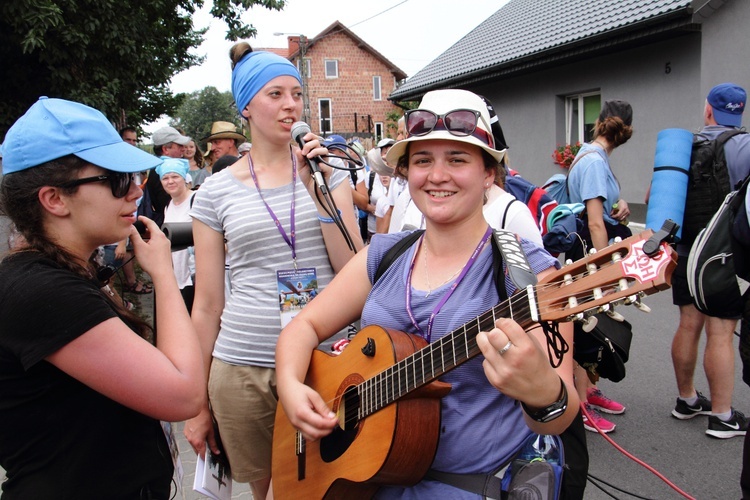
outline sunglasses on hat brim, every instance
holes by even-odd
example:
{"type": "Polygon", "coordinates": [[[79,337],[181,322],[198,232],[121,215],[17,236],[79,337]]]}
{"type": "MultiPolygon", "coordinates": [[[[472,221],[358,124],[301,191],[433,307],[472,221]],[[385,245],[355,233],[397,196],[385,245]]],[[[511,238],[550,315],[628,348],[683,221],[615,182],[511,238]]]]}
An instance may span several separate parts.
{"type": "MultiPolygon", "coordinates": [[[[452,135],[459,137],[473,136],[494,149],[494,139],[489,133],[477,126],[482,116],[479,111],[468,109],[458,109],[450,111],[442,115],[438,115],[432,111],[424,109],[416,109],[405,112],[405,123],[408,136],[424,136],[435,130],[446,130],[452,135]]],[[[488,123],[484,125],[489,129],[488,123]]]]}

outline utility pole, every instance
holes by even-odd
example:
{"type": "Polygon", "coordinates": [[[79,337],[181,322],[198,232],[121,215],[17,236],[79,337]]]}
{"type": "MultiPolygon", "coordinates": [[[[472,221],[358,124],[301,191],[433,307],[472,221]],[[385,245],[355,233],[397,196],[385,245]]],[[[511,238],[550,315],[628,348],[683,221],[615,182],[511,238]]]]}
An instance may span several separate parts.
{"type": "Polygon", "coordinates": [[[275,32],[274,35],[279,36],[285,35],[290,36],[296,36],[299,50],[298,63],[298,68],[301,75],[303,103],[302,120],[309,124],[310,116],[309,91],[308,72],[308,65],[306,64],[305,57],[308,46],[308,39],[304,34],[298,33],[275,32]]]}

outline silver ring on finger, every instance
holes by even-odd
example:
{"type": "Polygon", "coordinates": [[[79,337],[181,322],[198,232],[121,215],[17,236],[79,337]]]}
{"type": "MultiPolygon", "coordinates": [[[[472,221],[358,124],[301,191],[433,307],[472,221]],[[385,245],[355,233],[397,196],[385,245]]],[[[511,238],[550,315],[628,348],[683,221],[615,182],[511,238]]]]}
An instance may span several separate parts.
{"type": "Polygon", "coordinates": [[[502,349],[498,350],[498,352],[501,356],[505,354],[513,345],[513,343],[509,340],[508,342],[502,349]]]}

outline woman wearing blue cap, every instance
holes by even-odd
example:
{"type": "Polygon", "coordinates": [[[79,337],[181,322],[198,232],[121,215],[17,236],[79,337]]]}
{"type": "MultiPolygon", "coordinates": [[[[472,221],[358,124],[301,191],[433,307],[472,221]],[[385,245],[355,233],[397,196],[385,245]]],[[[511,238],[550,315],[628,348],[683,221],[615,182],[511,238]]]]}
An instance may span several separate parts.
{"type": "MultiPolygon", "coordinates": [[[[241,42],[232,48],[232,89],[237,108],[250,129],[253,145],[249,153],[229,167],[209,177],[197,192],[192,210],[196,263],[196,294],[191,318],[200,337],[206,366],[210,366],[209,395],[211,406],[186,423],[185,434],[197,453],[203,454],[207,441],[213,452],[218,452],[211,424],[212,410],[236,481],[250,483],[254,498],[265,498],[270,484],[271,466],[271,442],[276,404],[274,349],[283,324],[298,312],[297,305],[314,296],[354,254],[323,207],[305,159],[327,153],[315,135],[307,133],[302,151],[290,145],[292,125],[300,119],[303,107],[301,77],[290,61],[269,52],[253,52],[249,45],[241,42]],[[225,258],[230,270],[231,294],[224,295],[225,258]],[[299,281],[304,285],[302,290],[293,285],[299,281]]],[[[346,171],[325,169],[328,186],[356,247],[361,248],[346,171]]]]}
{"type": "Polygon", "coordinates": [[[78,103],[57,99],[40,98],[9,130],[2,145],[3,171],[0,205],[26,241],[0,263],[0,457],[8,478],[2,485],[2,499],[33,499],[169,498],[173,466],[167,437],[158,420],[179,421],[197,414],[205,398],[204,373],[199,344],[171,270],[169,242],[152,220],[141,217],[152,237],[145,242],[134,228],[136,201],[142,194],[134,174],[158,166],[160,160],[124,142],[102,113],[78,103]],[[96,247],[129,237],[142,268],[150,274],[157,289],[157,308],[171,312],[159,316],[156,347],[146,340],[151,327],[105,295],[87,261],[96,247]]]}

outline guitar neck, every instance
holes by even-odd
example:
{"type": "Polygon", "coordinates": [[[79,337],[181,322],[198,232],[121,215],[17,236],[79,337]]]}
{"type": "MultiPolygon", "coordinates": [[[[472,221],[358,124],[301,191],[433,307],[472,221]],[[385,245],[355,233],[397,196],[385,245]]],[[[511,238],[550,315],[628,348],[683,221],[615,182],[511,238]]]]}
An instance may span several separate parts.
{"type": "Polygon", "coordinates": [[[518,293],[513,297],[500,303],[471,321],[398,362],[389,368],[364,381],[357,386],[359,401],[358,419],[362,419],[414,391],[430,383],[480,353],[476,338],[480,331],[488,331],[494,328],[495,322],[498,318],[513,318],[525,329],[532,325],[531,303],[535,300],[529,298],[526,294],[535,294],[535,289],[531,288],[527,293],[518,293]]]}

